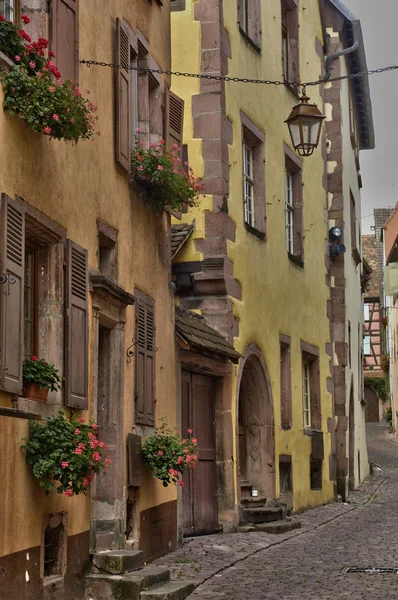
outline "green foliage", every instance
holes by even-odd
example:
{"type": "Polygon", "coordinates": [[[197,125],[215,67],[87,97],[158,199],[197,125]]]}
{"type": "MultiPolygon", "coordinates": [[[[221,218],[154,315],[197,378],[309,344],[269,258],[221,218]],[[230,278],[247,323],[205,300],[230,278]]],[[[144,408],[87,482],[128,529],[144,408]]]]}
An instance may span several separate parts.
{"type": "Polygon", "coordinates": [[[386,421],[391,423],[392,421],[392,409],[393,408],[389,407],[384,411],[384,417],[386,421]]]}
{"type": "Polygon", "coordinates": [[[61,389],[61,381],[57,370],[54,365],[48,363],[42,359],[38,359],[37,357],[33,356],[31,360],[25,360],[23,363],[23,380],[27,383],[36,383],[39,388],[54,391],[61,389]]]}
{"type": "MultiPolygon", "coordinates": [[[[47,135],[52,138],[75,142],[81,139],[90,139],[94,133],[94,123],[99,118],[94,115],[96,107],[83,96],[78,87],[70,81],[62,81],[57,65],[51,60],[55,55],[51,52],[46,53],[49,42],[43,38],[31,43],[30,37],[23,29],[17,30],[16,25],[0,19],[0,50],[16,64],[1,75],[4,94],[3,108],[12,115],[17,115],[26,122],[31,130],[37,133],[47,135]]],[[[25,16],[24,22],[29,22],[29,18],[25,16]]]]}
{"type": "Polygon", "coordinates": [[[135,172],[135,179],[147,189],[154,202],[160,207],[181,210],[188,206],[196,206],[198,197],[203,191],[203,187],[194,176],[192,170],[186,162],[183,166],[180,156],[181,149],[175,144],[172,150],[166,150],[164,140],[160,140],[158,144],[151,143],[147,149],[136,139],[135,149],[131,157],[131,164],[135,172]]]}
{"type": "Polygon", "coordinates": [[[160,428],[156,428],[154,435],[149,437],[144,444],[142,449],[144,461],[153,473],[154,477],[159,479],[163,482],[163,486],[166,487],[171,483],[184,485],[180,477],[186,469],[193,468],[197,465],[198,458],[195,452],[195,448],[197,444],[197,440],[192,437],[192,430],[188,430],[188,438],[182,439],[180,434],[175,430],[168,429],[165,419],[162,419],[160,428]]]}
{"type": "Polygon", "coordinates": [[[86,494],[94,475],[106,469],[111,462],[109,458],[103,455],[109,446],[98,440],[95,432],[98,428],[96,424],[85,425],[85,418],[79,418],[67,420],[63,411],[54,417],[29,422],[29,440],[21,448],[25,450],[27,463],[32,466],[33,474],[38,481],[40,487],[44,489],[46,495],[56,487],[57,494],[63,493],[68,496],[76,495],[80,493],[86,494]]]}
{"type": "Polygon", "coordinates": [[[390,359],[389,355],[382,355],[380,361],[381,366],[382,370],[386,373],[388,373],[390,369],[390,359]]]}
{"type": "Polygon", "coordinates": [[[387,383],[384,377],[380,378],[366,376],[364,379],[364,384],[369,386],[375,391],[379,398],[381,398],[385,403],[388,399],[388,390],[387,383]]]}

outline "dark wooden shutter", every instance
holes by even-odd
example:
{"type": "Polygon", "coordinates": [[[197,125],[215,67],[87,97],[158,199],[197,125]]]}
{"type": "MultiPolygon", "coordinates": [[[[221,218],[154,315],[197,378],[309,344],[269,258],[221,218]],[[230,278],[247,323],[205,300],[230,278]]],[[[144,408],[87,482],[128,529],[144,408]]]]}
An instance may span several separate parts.
{"type": "Polygon", "coordinates": [[[23,322],[24,312],[23,308],[24,288],[24,256],[25,252],[24,243],[25,217],[24,211],[20,204],[2,193],[1,200],[1,260],[0,271],[8,275],[7,283],[0,284],[0,313],[1,323],[0,346],[0,385],[3,390],[17,394],[22,390],[22,367],[24,347],[23,322]]]}
{"type": "Polygon", "coordinates": [[[52,47],[55,54],[55,61],[61,73],[62,79],[66,80],[69,79],[74,82],[78,82],[78,0],[52,0],[51,18],[52,22],[52,47]]]}
{"type": "Polygon", "coordinates": [[[183,134],[184,106],[184,101],[171,91],[167,91],[166,94],[166,140],[167,148],[170,149],[175,144],[181,147],[182,146],[183,134]]]}
{"type": "Polygon", "coordinates": [[[146,311],[146,349],[145,372],[145,417],[147,424],[154,424],[154,418],[154,354],[155,350],[154,343],[154,335],[155,331],[154,324],[154,308],[152,304],[147,304],[146,311]]]}
{"type": "Polygon", "coordinates": [[[137,341],[136,360],[136,404],[135,408],[136,412],[135,419],[137,423],[152,425],[154,422],[154,361],[155,345],[154,307],[153,300],[143,294],[136,293],[138,299],[136,311],[136,337],[137,341]]]}
{"type": "Polygon", "coordinates": [[[88,409],[88,260],[87,251],[70,240],[67,241],[66,286],[65,285],[66,295],[65,301],[66,311],[65,343],[65,403],[68,406],[83,409],[88,409]]]}
{"type": "Polygon", "coordinates": [[[116,154],[115,153],[116,161],[126,172],[130,172],[130,146],[130,78],[130,43],[129,32],[120,19],[117,19],[117,64],[123,65],[124,68],[115,69],[116,75],[116,154]]]}
{"type": "Polygon", "coordinates": [[[137,423],[145,423],[145,368],[146,346],[145,333],[146,311],[146,306],[144,302],[140,300],[136,304],[136,336],[137,340],[136,361],[136,399],[135,410],[136,412],[135,419],[137,423]]]}

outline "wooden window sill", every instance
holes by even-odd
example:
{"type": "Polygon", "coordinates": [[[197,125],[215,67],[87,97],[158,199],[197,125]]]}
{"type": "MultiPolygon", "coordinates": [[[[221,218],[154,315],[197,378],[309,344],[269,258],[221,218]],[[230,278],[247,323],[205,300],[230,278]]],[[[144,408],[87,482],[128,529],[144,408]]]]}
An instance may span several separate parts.
{"type": "Polygon", "coordinates": [[[0,407],[0,416],[4,416],[14,418],[26,419],[30,420],[33,419],[37,420],[41,418],[40,414],[34,411],[26,411],[19,408],[0,407]]]}
{"type": "Polygon", "coordinates": [[[249,223],[245,222],[245,229],[250,233],[261,240],[264,241],[266,240],[266,236],[265,232],[262,232],[256,228],[250,225],[249,223]]]}
{"type": "Polygon", "coordinates": [[[297,266],[301,268],[302,270],[304,267],[304,262],[301,256],[297,256],[292,254],[289,252],[287,252],[289,260],[297,266]]]}
{"type": "Polygon", "coordinates": [[[312,437],[313,433],[322,433],[322,430],[319,430],[308,427],[304,427],[304,435],[311,437],[312,437]]]}
{"type": "Polygon", "coordinates": [[[257,45],[254,41],[239,25],[239,31],[244,40],[252,47],[259,56],[261,56],[262,51],[260,46],[257,45]]]}

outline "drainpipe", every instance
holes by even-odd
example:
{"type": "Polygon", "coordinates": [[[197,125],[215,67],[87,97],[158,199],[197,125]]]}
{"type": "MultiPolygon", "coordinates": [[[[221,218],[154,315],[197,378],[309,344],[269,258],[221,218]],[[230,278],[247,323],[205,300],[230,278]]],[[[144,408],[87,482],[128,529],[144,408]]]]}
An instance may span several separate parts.
{"type": "Polygon", "coordinates": [[[332,71],[332,64],[337,58],[351,54],[357,51],[359,47],[360,41],[359,43],[358,35],[356,27],[353,27],[354,41],[353,45],[341,51],[334,53],[327,57],[325,69],[326,73],[324,78],[324,82],[328,82],[331,77],[332,71]]]}

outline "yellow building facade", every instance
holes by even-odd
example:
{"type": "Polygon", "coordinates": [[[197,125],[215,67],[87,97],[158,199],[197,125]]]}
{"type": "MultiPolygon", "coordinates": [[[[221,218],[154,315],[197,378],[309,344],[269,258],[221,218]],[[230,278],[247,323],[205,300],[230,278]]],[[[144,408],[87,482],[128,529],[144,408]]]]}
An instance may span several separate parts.
{"type": "MultiPolygon", "coordinates": [[[[185,100],[184,135],[189,163],[204,182],[206,197],[182,219],[194,225],[192,234],[175,257],[173,267],[180,307],[203,314],[209,323],[234,344],[242,359],[233,369],[230,403],[234,473],[233,510],[227,519],[240,520],[240,500],[251,494],[283,500],[296,511],[334,500],[333,442],[335,429],[331,380],[330,322],[327,311],[330,291],[326,277],[329,254],[325,173],[326,139],[312,157],[301,158],[294,152],[285,120],[298,100],[297,89],[290,85],[272,85],[176,77],[172,78],[172,90],[185,100]]],[[[318,2],[302,3],[273,0],[249,3],[213,2],[187,0],[175,3],[172,19],[172,70],[258,80],[317,81],[323,70],[324,33],[318,2]]],[[[323,108],[322,87],[306,88],[312,102],[323,108]]]]}
{"type": "MultiPolygon", "coordinates": [[[[136,83],[141,94],[138,109],[135,91],[123,99],[132,105],[126,110],[114,104],[120,90],[115,69],[81,65],[76,58],[116,63],[119,50],[118,36],[125,35],[130,59],[165,70],[170,68],[170,15],[168,3],[121,0],[97,4],[94,10],[84,2],[53,2],[50,15],[45,7],[22,1],[14,19],[25,13],[32,21],[23,28],[35,39],[42,36],[50,40],[50,48],[71,48],[72,56],[56,55],[60,70],[69,69],[97,107],[99,135],[75,145],[33,133],[21,119],[0,110],[2,270],[9,271],[5,248],[7,220],[15,213],[20,226],[18,252],[21,256],[18,282],[1,286],[9,300],[2,304],[2,365],[0,403],[0,467],[1,491],[0,563],[3,575],[0,598],[31,598],[40,599],[51,589],[51,598],[84,597],[83,576],[90,553],[118,548],[143,549],[148,559],[176,548],[176,488],[165,488],[147,472],[135,480],[134,452],[128,452],[129,435],[144,440],[163,416],[172,427],[176,421],[174,335],[174,299],[170,286],[171,263],[169,241],[170,213],[158,214],[147,205],[143,190],[134,185],[115,145],[121,130],[130,153],[137,127],[154,142],[164,136],[163,108],[170,83],[169,76],[158,76],[148,86],[148,73],[137,83],[136,72],[127,73],[128,93],[136,83]],[[53,491],[46,497],[39,489],[20,447],[28,434],[28,420],[55,414],[66,405],[78,416],[100,423],[99,438],[108,443],[112,464],[105,475],[97,479],[87,496],[66,497],[53,491]],[[63,381],[63,391],[50,393],[47,404],[25,398],[22,377],[22,359],[34,354],[55,365],[63,381]],[[139,306],[150,316],[154,337],[151,348],[156,354],[146,375],[145,407],[139,407],[141,390],[137,386],[137,316],[139,306]],[[80,286],[82,312],[71,329],[71,346],[66,333],[71,303],[64,274],[69,268],[80,286]],[[62,532],[53,573],[46,565],[45,530],[61,526],[62,532]],[[70,20],[67,45],[62,37],[67,27],[54,31],[55,9],[70,20]],[[35,334],[28,334],[30,298],[34,299],[35,334]],[[6,369],[13,367],[14,385],[8,386],[6,369]],[[73,270],[70,251],[82,268],[79,273],[73,270]],[[30,297],[29,278],[34,277],[35,293],[30,297]],[[30,253],[34,256],[35,266],[30,267],[30,253]],[[64,391],[69,389],[74,401],[64,391]]],[[[1,53],[1,70],[13,64],[1,53]]],[[[4,98],[0,85],[0,103],[4,98]]]]}

